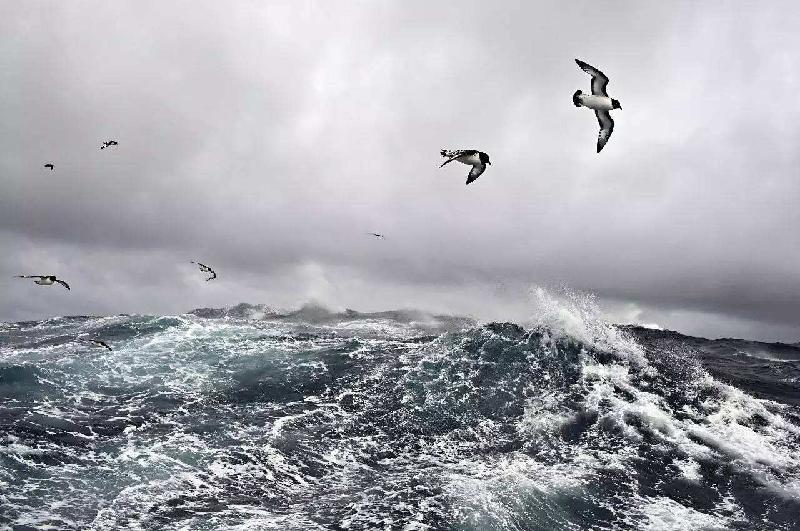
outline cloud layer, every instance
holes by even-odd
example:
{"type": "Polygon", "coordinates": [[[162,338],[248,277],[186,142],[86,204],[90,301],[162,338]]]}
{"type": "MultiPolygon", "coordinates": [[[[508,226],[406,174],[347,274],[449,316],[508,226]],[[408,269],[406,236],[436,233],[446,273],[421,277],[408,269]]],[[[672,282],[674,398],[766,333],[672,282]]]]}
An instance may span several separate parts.
{"type": "Polygon", "coordinates": [[[609,5],[587,2],[560,4],[388,2],[242,2],[233,6],[196,1],[146,5],[139,2],[30,3],[0,8],[0,171],[1,319],[12,320],[73,313],[178,312],[194,307],[251,301],[291,307],[310,299],[367,310],[409,306],[502,319],[523,319],[530,311],[530,285],[562,283],[598,294],[614,319],[653,322],[692,333],[800,340],[800,212],[800,108],[794,100],[800,80],[800,6],[795,2],[720,4],[634,2],[609,5]],[[588,90],[589,78],[573,63],[576,56],[598,66],[610,77],[609,92],[622,102],[613,137],[601,155],[594,153],[597,125],[592,112],[571,105],[574,90],[588,90]],[[491,154],[493,164],[477,182],[465,188],[466,167],[451,164],[439,170],[439,148],[475,147],[491,154]],[[70,281],[73,292],[32,286],[11,275],[52,272],[70,281]],[[193,258],[213,265],[221,277],[210,284],[187,262],[193,258]],[[118,139],[119,148],[99,151],[101,140],[118,139]],[[372,230],[387,234],[383,242],[365,235],[372,230]]]}

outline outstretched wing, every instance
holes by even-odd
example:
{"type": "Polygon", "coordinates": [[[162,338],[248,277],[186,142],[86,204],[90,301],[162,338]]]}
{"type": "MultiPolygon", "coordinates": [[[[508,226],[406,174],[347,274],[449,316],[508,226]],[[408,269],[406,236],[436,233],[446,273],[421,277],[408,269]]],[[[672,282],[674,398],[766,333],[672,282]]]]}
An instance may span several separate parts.
{"type": "Polygon", "coordinates": [[[192,263],[198,265],[200,270],[204,272],[210,272],[211,270],[212,269],[208,266],[204,264],[197,262],[192,261],[189,263],[192,263]]]}
{"type": "Polygon", "coordinates": [[[15,278],[36,278],[43,279],[46,277],[43,275],[16,275],[15,278]]]}
{"type": "Polygon", "coordinates": [[[112,349],[108,344],[103,341],[99,340],[93,340],[93,342],[105,348],[110,351],[112,351],[112,349]]]}
{"type": "Polygon", "coordinates": [[[67,290],[70,290],[70,286],[64,281],[63,280],[55,279],[55,282],[60,284],[64,286],[67,290]]]}
{"type": "Polygon", "coordinates": [[[607,143],[613,131],[614,126],[614,122],[607,110],[596,110],[595,113],[599,123],[600,129],[597,144],[597,152],[599,153],[607,143]]]}
{"type": "Polygon", "coordinates": [[[452,161],[463,154],[463,150],[449,150],[443,149],[440,151],[440,155],[448,159],[440,165],[440,168],[452,161]]]}
{"type": "Polygon", "coordinates": [[[469,173],[467,178],[466,185],[468,185],[474,181],[484,172],[486,168],[486,164],[482,163],[474,165],[469,173]]]}
{"type": "Polygon", "coordinates": [[[578,59],[574,59],[581,69],[592,76],[591,87],[593,95],[596,95],[608,97],[606,90],[609,79],[598,69],[578,59]]]}
{"type": "MultiPolygon", "coordinates": [[[[443,149],[441,153],[443,157],[449,157],[447,160],[443,162],[441,167],[448,163],[458,159],[461,157],[472,157],[478,154],[477,150],[471,149],[457,149],[449,150],[443,149]]],[[[472,162],[468,159],[459,161],[465,164],[472,164],[472,162]]]]}

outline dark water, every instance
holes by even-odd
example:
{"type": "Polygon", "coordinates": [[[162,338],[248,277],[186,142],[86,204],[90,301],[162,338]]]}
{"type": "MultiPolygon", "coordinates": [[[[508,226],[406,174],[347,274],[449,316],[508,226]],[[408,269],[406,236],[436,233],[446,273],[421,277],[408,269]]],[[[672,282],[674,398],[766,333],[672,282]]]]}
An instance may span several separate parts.
{"type": "Polygon", "coordinates": [[[570,318],[521,327],[510,323],[479,325],[469,320],[405,312],[332,314],[316,307],[281,315],[244,305],[229,311],[203,310],[177,317],[79,317],[0,325],[0,527],[23,529],[521,529],[800,529],[800,347],[728,340],[714,342],[666,332],[610,327],[589,315],[562,310],[570,318]],[[83,332],[102,337],[115,348],[111,353],[73,340],[83,332]]]}

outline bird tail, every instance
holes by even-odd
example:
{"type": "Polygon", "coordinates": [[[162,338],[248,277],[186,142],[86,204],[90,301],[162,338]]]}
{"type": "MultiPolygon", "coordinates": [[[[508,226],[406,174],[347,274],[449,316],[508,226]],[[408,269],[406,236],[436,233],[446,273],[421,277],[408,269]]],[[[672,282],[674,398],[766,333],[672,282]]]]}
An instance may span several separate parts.
{"type": "Polygon", "coordinates": [[[583,94],[581,90],[577,90],[574,94],[572,100],[573,98],[573,104],[577,107],[581,107],[582,105],[579,96],[583,94]]]}

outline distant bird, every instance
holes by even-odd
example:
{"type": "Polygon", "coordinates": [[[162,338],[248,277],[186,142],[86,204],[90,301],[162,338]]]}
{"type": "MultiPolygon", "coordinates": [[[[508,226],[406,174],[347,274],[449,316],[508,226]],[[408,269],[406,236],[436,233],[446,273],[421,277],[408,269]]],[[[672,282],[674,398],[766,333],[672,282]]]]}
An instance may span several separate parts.
{"type": "Polygon", "coordinates": [[[373,236],[378,239],[385,239],[385,236],[381,234],[372,232],[368,233],[368,234],[373,236]]]}
{"type": "Polygon", "coordinates": [[[466,184],[468,185],[477,179],[486,169],[486,164],[491,165],[488,155],[482,151],[472,150],[450,150],[442,149],[440,152],[443,157],[448,158],[439,168],[455,160],[462,163],[473,166],[467,177],[466,184]]]}
{"type": "Polygon", "coordinates": [[[52,285],[56,283],[63,285],[67,290],[71,290],[70,289],[69,285],[64,281],[56,278],[56,276],[50,275],[18,275],[14,278],[38,278],[34,282],[39,285],[44,285],[48,286],[52,285]]]}
{"type": "Polygon", "coordinates": [[[210,277],[205,280],[209,281],[214,279],[217,278],[217,274],[208,266],[204,264],[197,262],[192,261],[189,263],[192,263],[198,265],[200,270],[203,272],[210,273],[211,275],[210,277]]]}
{"type": "Polygon", "coordinates": [[[118,142],[114,140],[111,140],[103,142],[100,148],[101,150],[111,146],[117,146],[118,144],[118,142]]]}
{"type": "Polygon", "coordinates": [[[50,169],[52,172],[54,169],[54,165],[52,163],[48,163],[44,165],[44,167],[50,169]]]}
{"type": "Polygon", "coordinates": [[[578,59],[574,59],[581,69],[592,76],[591,85],[592,95],[583,94],[581,90],[577,90],[573,96],[573,102],[576,107],[584,106],[594,110],[600,126],[600,130],[597,143],[597,153],[600,152],[608,141],[613,131],[614,126],[614,122],[609,113],[611,109],[622,109],[619,101],[608,96],[606,89],[609,80],[601,71],[578,59]]]}
{"type": "Polygon", "coordinates": [[[97,346],[103,347],[112,352],[112,348],[105,342],[101,340],[95,339],[90,339],[92,338],[88,339],[80,339],[80,341],[89,342],[93,343],[97,346]]]}

